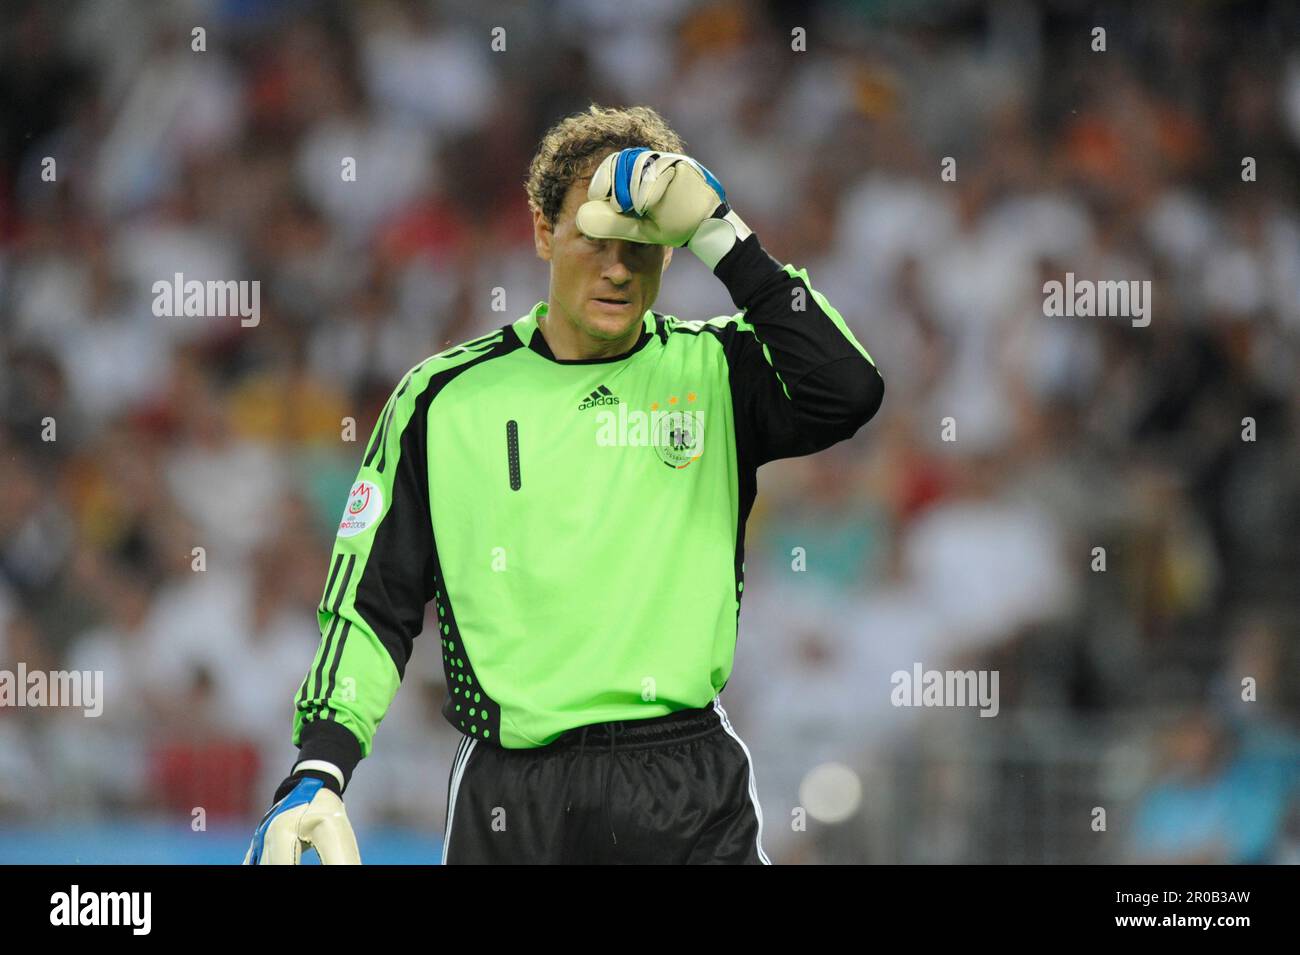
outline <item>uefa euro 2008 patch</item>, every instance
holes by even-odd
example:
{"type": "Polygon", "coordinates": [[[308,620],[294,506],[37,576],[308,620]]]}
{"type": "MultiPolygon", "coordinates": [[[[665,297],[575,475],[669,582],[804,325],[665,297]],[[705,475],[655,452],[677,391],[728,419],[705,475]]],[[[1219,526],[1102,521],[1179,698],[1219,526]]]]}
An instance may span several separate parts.
{"type": "Polygon", "coordinates": [[[362,480],[353,486],[343,515],[339,523],[338,537],[352,537],[364,531],[379,518],[383,509],[382,491],[379,486],[370,481],[362,480]]]}

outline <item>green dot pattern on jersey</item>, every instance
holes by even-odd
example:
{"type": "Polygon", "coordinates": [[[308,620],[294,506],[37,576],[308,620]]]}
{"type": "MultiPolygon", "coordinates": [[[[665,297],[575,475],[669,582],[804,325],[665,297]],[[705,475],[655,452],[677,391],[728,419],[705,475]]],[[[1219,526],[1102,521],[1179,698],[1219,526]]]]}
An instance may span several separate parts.
{"type": "Polygon", "coordinates": [[[454,619],[442,599],[441,589],[434,593],[438,599],[437,603],[441,633],[439,639],[443,649],[444,670],[452,696],[445,705],[443,712],[449,718],[456,715],[454,722],[461,730],[486,739],[492,737],[491,723],[493,716],[490,710],[493,701],[484,694],[469,688],[475,684],[471,662],[467,661],[464,649],[457,655],[457,642],[451,634],[454,619]],[[469,724],[460,716],[469,716],[469,724]],[[474,706],[470,707],[471,695],[474,706]],[[468,714],[462,713],[468,707],[468,714]]]}

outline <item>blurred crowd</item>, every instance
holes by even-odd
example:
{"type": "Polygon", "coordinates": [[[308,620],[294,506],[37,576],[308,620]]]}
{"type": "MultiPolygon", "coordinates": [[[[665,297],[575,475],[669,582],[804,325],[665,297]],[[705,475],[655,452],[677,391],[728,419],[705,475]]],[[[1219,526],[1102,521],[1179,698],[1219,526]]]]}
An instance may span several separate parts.
{"type": "MultiPolygon", "coordinates": [[[[817,456],[766,465],[750,527],[736,671],[722,699],[753,755],[769,851],[783,861],[1300,861],[1300,440],[1300,12],[1284,2],[1236,5],[918,2],[914,4],[558,0],[547,4],[190,2],[13,3],[0,28],[0,665],[104,671],[105,715],[0,708],[0,825],[192,812],[252,823],[291,762],[292,699],[319,641],[316,618],[334,527],[379,408],[400,376],[422,357],[511,321],[547,296],[547,266],[536,258],[521,182],[541,132],[587,104],[655,106],[726,184],[730,200],[776,258],[805,269],[877,362],[887,385],[883,410],[855,439],[817,456]],[[890,676],[921,665],[999,671],[1000,714],[893,706],[890,676]],[[1151,281],[1152,320],[1045,317],[1043,283],[1066,277],[1151,281]],[[152,284],[173,277],[261,281],[261,319],[155,317],[152,284]],[[356,182],[340,177],[341,157],[356,159],[356,182]]],[[[455,734],[437,713],[445,690],[438,656],[418,643],[403,689],[348,793],[352,820],[440,828],[455,734]]],[[[725,290],[697,261],[675,257],[655,309],[690,319],[734,312],[725,290]]]]}

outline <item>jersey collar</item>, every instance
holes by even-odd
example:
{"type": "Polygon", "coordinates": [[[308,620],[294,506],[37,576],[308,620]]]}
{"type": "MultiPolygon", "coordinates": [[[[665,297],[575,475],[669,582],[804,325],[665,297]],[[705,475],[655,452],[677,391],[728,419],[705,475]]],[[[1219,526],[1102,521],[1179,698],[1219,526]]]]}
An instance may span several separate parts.
{"type": "Polygon", "coordinates": [[[619,355],[599,358],[562,360],[555,357],[538,326],[538,320],[548,312],[548,304],[544,301],[539,301],[529,312],[512,323],[513,329],[522,344],[543,357],[558,364],[596,364],[623,361],[643,348],[654,334],[656,327],[655,314],[648,308],[642,318],[642,331],[636,343],[627,351],[619,355]]]}

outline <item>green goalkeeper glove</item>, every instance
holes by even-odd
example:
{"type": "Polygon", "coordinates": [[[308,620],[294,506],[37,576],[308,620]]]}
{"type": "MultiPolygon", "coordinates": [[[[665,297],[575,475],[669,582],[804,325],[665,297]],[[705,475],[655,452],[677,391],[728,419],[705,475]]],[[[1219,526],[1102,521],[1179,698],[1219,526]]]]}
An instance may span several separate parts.
{"type": "Polygon", "coordinates": [[[604,159],[591,178],[587,201],[580,206],[576,219],[578,230],[591,237],[679,247],[684,245],[712,270],[734,245],[748,237],[752,232],[731,208],[721,183],[707,168],[688,156],[636,147],[612,153],[604,159]]]}

